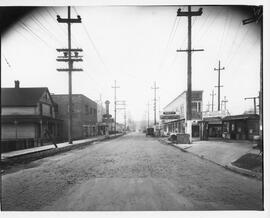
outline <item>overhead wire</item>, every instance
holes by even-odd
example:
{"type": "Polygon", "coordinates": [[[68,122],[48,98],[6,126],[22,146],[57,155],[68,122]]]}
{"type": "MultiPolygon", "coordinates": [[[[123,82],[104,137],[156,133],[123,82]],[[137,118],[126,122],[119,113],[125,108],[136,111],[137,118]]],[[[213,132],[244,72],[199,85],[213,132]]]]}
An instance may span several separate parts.
{"type": "MultiPolygon", "coordinates": [[[[84,23],[82,23],[84,29],[89,40],[97,55],[104,67],[107,71],[109,71],[108,68],[103,59],[94,42],[91,36],[90,35],[90,34],[86,27],[84,23]]],[[[78,15],[78,11],[77,13],[76,7],[72,7],[77,15],[78,15]]]]}
{"type": "Polygon", "coordinates": [[[52,48],[54,48],[45,41],[37,34],[26,24],[22,21],[19,21],[19,24],[21,27],[32,35],[33,35],[47,46],[47,47],[52,48]]]}

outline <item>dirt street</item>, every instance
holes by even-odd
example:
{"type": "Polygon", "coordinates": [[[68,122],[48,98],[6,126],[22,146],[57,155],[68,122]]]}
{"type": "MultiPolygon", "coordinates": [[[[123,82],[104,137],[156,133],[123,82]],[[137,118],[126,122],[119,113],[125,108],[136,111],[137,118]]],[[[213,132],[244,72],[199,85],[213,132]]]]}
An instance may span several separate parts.
{"type": "Polygon", "coordinates": [[[84,148],[71,151],[46,158],[23,165],[14,166],[2,175],[2,210],[51,210],[55,211],[62,210],[96,210],[100,211],[117,210],[123,211],[146,210],[259,210],[263,209],[262,200],[262,181],[240,175],[188,153],[183,152],[169,145],[162,144],[155,139],[138,133],[132,133],[116,139],[95,144],[84,148]]]}

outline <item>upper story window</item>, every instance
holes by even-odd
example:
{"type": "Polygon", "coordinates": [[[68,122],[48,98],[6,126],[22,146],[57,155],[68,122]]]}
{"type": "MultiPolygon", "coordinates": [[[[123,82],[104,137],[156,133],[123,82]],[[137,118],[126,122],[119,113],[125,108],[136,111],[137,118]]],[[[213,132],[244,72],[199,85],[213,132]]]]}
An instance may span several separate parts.
{"type": "MultiPolygon", "coordinates": [[[[72,112],[76,111],[75,110],[75,106],[72,102],[72,112]]],[[[67,104],[67,112],[69,112],[69,104],[67,104]]]]}
{"type": "Polygon", "coordinates": [[[92,116],[93,111],[92,107],[91,109],[90,107],[90,113],[92,116]]]}
{"type": "Polygon", "coordinates": [[[197,101],[196,102],[192,102],[192,106],[191,104],[192,108],[192,111],[195,112],[201,112],[201,102],[197,101]]]}
{"type": "Polygon", "coordinates": [[[58,111],[58,105],[56,104],[55,103],[54,107],[56,114],[58,111]]]}
{"type": "Polygon", "coordinates": [[[85,105],[85,114],[88,115],[89,113],[89,106],[87,105],[85,105]]]}

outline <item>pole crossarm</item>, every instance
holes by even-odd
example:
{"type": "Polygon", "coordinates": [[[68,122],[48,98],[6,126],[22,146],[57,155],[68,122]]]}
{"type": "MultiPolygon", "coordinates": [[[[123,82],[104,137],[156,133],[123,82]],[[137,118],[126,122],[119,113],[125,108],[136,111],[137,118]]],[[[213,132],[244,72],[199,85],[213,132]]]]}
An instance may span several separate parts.
{"type": "MultiPolygon", "coordinates": [[[[69,57],[72,59],[73,58],[82,58],[84,56],[78,55],[77,56],[73,56],[69,57]]],[[[64,58],[68,58],[68,56],[57,56],[57,58],[62,59],[60,58],[66,59],[64,58]]]]}
{"type": "Polygon", "coordinates": [[[177,16],[201,16],[202,14],[202,8],[198,8],[200,9],[197,11],[183,11],[182,13],[181,8],[179,8],[177,12],[177,16]]]}
{"type": "Polygon", "coordinates": [[[244,100],[251,99],[256,99],[260,97],[247,97],[243,99],[246,99],[244,100]]]}
{"type": "Polygon", "coordinates": [[[76,52],[81,52],[84,50],[80,48],[69,48],[71,49],[66,48],[62,48],[60,49],[55,49],[59,52],[69,52],[67,51],[76,52]]]}
{"type": "Polygon", "coordinates": [[[180,52],[193,52],[200,51],[204,51],[204,49],[190,49],[192,50],[186,49],[179,49],[175,51],[180,52]]]}
{"type": "Polygon", "coordinates": [[[214,68],[215,71],[224,70],[225,70],[225,67],[221,67],[223,68],[214,68]]]}
{"type": "Polygon", "coordinates": [[[65,68],[59,68],[61,69],[57,69],[57,71],[62,71],[60,72],[67,71],[67,72],[70,71],[83,71],[83,69],[79,68],[71,68],[73,69],[65,68]]]}
{"type": "Polygon", "coordinates": [[[79,62],[83,61],[81,58],[75,59],[59,58],[55,60],[58,60],[56,61],[63,62],[69,62],[70,61],[79,62]]]}
{"type": "Polygon", "coordinates": [[[61,18],[58,14],[57,16],[57,21],[60,23],[81,23],[81,18],[78,14],[77,17],[78,18],[61,18]]]}

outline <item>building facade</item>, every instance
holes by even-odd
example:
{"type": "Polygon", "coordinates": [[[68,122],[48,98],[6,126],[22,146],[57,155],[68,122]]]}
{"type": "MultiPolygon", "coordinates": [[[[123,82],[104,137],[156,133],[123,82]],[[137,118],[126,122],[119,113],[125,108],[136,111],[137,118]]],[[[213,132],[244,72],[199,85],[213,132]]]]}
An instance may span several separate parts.
{"type": "Polygon", "coordinates": [[[241,114],[243,115],[239,115],[227,116],[222,119],[222,125],[223,129],[222,130],[222,134],[223,138],[227,139],[244,140],[253,140],[255,136],[259,136],[259,115],[255,114],[241,114]]]}
{"type": "Polygon", "coordinates": [[[62,140],[62,121],[55,117],[55,112],[54,103],[48,88],[44,87],[34,88],[21,88],[19,81],[15,81],[15,88],[1,88],[1,151],[4,152],[40,146],[48,143],[57,142],[62,140]]]}
{"type": "MultiPolygon", "coordinates": [[[[187,98],[186,91],[184,91],[166,106],[163,110],[163,114],[160,118],[162,122],[162,127],[164,132],[168,134],[169,133],[175,132],[182,133],[186,133],[186,125],[187,103],[187,98]]],[[[202,118],[202,106],[203,104],[202,99],[203,91],[198,90],[200,91],[192,91],[192,136],[194,137],[198,137],[199,135],[199,127],[198,123],[202,118]]]]}
{"type": "MultiPolygon", "coordinates": [[[[72,97],[72,136],[73,140],[86,138],[97,135],[97,103],[85,96],[81,94],[73,94],[72,97]]],[[[52,97],[55,104],[55,110],[56,108],[55,114],[57,118],[63,120],[63,137],[66,141],[68,138],[68,131],[69,109],[69,96],[65,94],[55,95],[55,93],[52,97]]]]}

